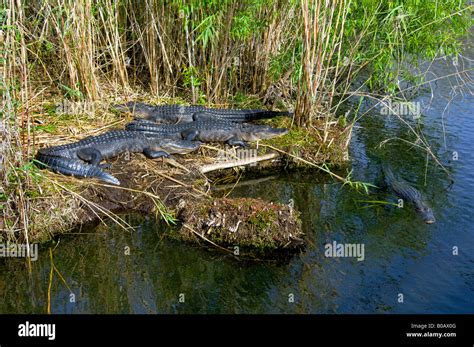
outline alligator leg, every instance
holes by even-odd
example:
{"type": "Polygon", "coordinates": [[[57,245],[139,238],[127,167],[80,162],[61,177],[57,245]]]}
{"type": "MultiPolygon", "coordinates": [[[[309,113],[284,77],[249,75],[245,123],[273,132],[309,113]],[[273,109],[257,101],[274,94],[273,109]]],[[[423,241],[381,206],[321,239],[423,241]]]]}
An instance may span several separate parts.
{"type": "Polygon", "coordinates": [[[155,159],[157,158],[164,157],[168,158],[170,156],[169,153],[166,152],[161,150],[162,151],[157,151],[150,148],[146,148],[143,150],[143,154],[147,157],[151,159],[155,159]]]}
{"type": "Polygon", "coordinates": [[[103,158],[100,152],[100,151],[97,150],[93,148],[87,148],[85,149],[79,150],[77,153],[78,157],[83,160],[90,163],[92,165],[97,166],[102,169],[109,169],[112,165],[109,163],[100,164],[103,158]]]}
{"type": "Polygon", "coordinates": [[[77,156],[81,159],[85,161],[90,163],[90,164],[95,166],[99,166],[99,163],[103,160],[102,155],[99,150],[98,150],[94,148],[85,148],[77,151],[77,156]]]}
{"type": "Polygon", "coordinates": [[[193,141],[197,140],[198,134],[199,136],[199,131],[197,130],[187,129],[181,133],[182,138],[185,140],[189,141],[193,141]]]}
{"type": "Polygon", "coordinates": [[[227,143],[231,146],[235,146],[246,147],[250,146],[244,141],[236,138],[232,138],[227,141],[227,143]]]}

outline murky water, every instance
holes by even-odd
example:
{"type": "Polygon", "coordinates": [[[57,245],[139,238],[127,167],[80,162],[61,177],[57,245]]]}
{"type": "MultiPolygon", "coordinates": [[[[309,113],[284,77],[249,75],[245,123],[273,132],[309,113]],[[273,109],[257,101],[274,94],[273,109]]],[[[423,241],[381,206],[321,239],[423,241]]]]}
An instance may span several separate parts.
{"type": "MultiPolygon", "coordinates": [[[[303,226],[309,241],[309,247],[286,263],[239,261],[216,252],[162,238],[164,227],[153,222],[130,216],[129,223],[140,225],[135,233],[127,233],[113,226],[99,226],[92,233],[61,238],[50,259],[48,246],[42,246],[39,260],[33,263],[31,275],[23,261],[7,259],[0,260],[0,313],[46,312],[49,292],[52,313],[474,313],[474,155],[472,149],[474,126],[471,114],[474,109],[473,85],[464,85],[463,90],[457,87],[462,81],[453,77],[432,82],[433,95],[428,90],[416,99],[426,108],[420,121],[408,120],[413,127],[418,125],[456,182],[450,187],[447,175],[430,160],[426,171],[426,153],[407,142],[394,140],[379,148],[380,141],[398,137],[412,142],[416,139],[393,117],[384,117],[374,112],[359,121],[351,147],[351,153],[354,179],[378,183],[381,179],[380,160],[389,160],[395,171],[419,188],[433,208],[437,219],[435,224],[426,226],[412,209],[383,206],[368,207],[363,199],[397,201],[387,192],[377,192],[369,197],[342,187],[326,177],[313,174],[283,173],[260,183],[236,188],[230,196],[259,197],[283,203],[293,200],[296,208],[302,212],[303,226]],[[364,259],[325,257],[325,244],[334,242],[364,245],[364,259]],[[50,282],[52,263],[56,269],[50,282]]],[[[472,67],[474,63],[454,66],[453,61],[440,59],[431,68],[430,77],[434,78],[472,67]]],[[[471,45],[466,51],[465,58],[474,59],[474,51],[471,45]]]]}

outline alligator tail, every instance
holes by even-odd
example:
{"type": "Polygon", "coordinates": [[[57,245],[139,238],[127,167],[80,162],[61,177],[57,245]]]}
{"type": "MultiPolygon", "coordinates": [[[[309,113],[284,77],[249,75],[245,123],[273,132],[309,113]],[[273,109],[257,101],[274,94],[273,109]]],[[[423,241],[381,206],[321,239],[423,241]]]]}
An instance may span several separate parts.
{"type": "Polygon", "coordinates": [[[149,130],[151,129],[151,125],[149,122],[145,122],[140,120],[135,120],[126,124],[125,129],[129,131],[144,131],[149,130]]]}
{"type": "Polygon", "coordinates": [[[36,157],[36,164],[41,168],[46,168],[61,174],[86,178],[91,177],[97,178],[108,183],[116,185],[120,185],[119,180],[113,176],[105,172],[99,167],[85,163],[79,160],[59,157],[45,154],[39,152],[36,157]]]}

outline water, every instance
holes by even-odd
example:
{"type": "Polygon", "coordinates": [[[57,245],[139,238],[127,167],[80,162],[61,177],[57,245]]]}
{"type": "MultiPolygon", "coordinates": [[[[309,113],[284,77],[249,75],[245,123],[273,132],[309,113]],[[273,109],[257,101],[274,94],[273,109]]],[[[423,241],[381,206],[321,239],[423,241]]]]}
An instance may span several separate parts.
{"type": "MultiPolygon", "coordinates": [[[[135,233],[127,233],[113,226],[100,226],[88,234],[64,237],[55,245],[52,260],[47,246],[43,246],[30,276],[22,260],[1,260],[0,268],[0,313],[46,313],[50,291],[52,313],[474,313],[474,155],[472,151],[474,127],[470,112],[474,109],[474,96],[468,92],[463,95],[454,85],[461,82],[454,77],[433,82],[434,93],[427,91],[416,99],[431,108],[423,111],[420,127],[442,162],[451,173],[455,182],[451,187],[446,174],[430,160],[425,176],[426,154],[404,141],[391,141],[380,150],[376,147],[383,139],[398,137],[411,141],[415,140],[394,117],[383,117],[375,112],[359,121],[351,146],[352,167],[355,179],[378,183],[381,178],[379,160],[389,160],[395,170],[422,190],[433,209],[438,222],[427,226],[411,208],[398,209],[392,206],[367,207],[361,200],[373,199],[395,201],[388,192],[380,192],[368,197],[345,188],[324,176],[298,173],[283,173],[256,185],[243,186],[234,190],[230,196],[258,197],[284,203],[293,199],[297,209],[302,212],[303,226],[309,242],[309,247],[286,263],[239,261],[217,252],[163,238],[164,226],[129,215],[129,222],[139,226],[135,233]],[[334,242],[364,244],[364,261],[353,258],[328,258],[324,256],[325,244],[334,242]],[[52,261],[64,280],[55,272],[49,289],[52,261]],[[458,255],[453,255],[453,247],[458,247],[458,255]],[[458,160],[453,160],[453,152],[457,152],[458,160]]],[[[432,78],[456,72],[452,61],[440,59],[431,68],[432,78]]],[[[467,45],[465,57],[474,59],[472,45],[467,45]]]]}

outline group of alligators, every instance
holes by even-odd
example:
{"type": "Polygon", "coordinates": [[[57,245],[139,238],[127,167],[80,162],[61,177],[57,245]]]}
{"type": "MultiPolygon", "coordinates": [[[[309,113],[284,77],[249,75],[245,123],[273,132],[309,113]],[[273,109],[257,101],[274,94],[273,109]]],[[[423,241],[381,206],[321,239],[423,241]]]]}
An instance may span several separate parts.
{"type": "MultiPolygon", "coordinates": [[[[120,185],[119,180],[103,170],[108,164],[100,164],[102,160],[111,158],[126,152],[142,153],[147,157],[153,159],[163,157],[167,157],[171,154],[184,154],[197,150],[202,142],[220,142],[244,147],[250,142],[286,134],[289,131],[285,128],[275,128],[265,125],[246,123],[250,121],[281,116],[290,116],[291,112],[285,112],[251,109],[218,109],[195,106],[168,105],[154,106],[139,102],[130,102],[125,104],[112,106],[116,110],[122,112],[130,112],[134,114],[135,119],[126,125],[124,130],[112,130],[97,136],[91,136],[73,143],[40,149],[36,156],[36,161],[39,166],[62,174],[83,177],[97,178],[111,184],[120,185]]],[[[432,211],[423,200],[421,193],[402,179],[397,179],[388,165],[382,165],[387,186],[397,195],[406,201],[412,203],[427,224],[435,223],[435,219],[432,211]]]]}
{"type": "Polygon", "coordinates": [[[213,109],[200,106],[187,106],[171,105],[153,106],[143,103],[131,102],[123,105],[113,105],[114,110],[133,112],[135,120],[127,124],[124,130],[112,130],[97,136],[91,136],[73,143],[52,147],[39,149],[36,158],[39,165],[59,173],[79,177],[94,177],[115,185],[120,185],[119,180],[103,170],[108,165],[100,165],[101,161],[128,152],[137,152],[142,153],[149,158],[167,157],[171,154],[184,154],[197,150],[202,142],[224,142],[230,145],[247,146],[247,142],[270,138],[288,133],[286,128],[273,128],[272,126],[243,123],[247,121],[274,117],[281,115],[288,115],[292,113],[262,110],[213,109]]]}

